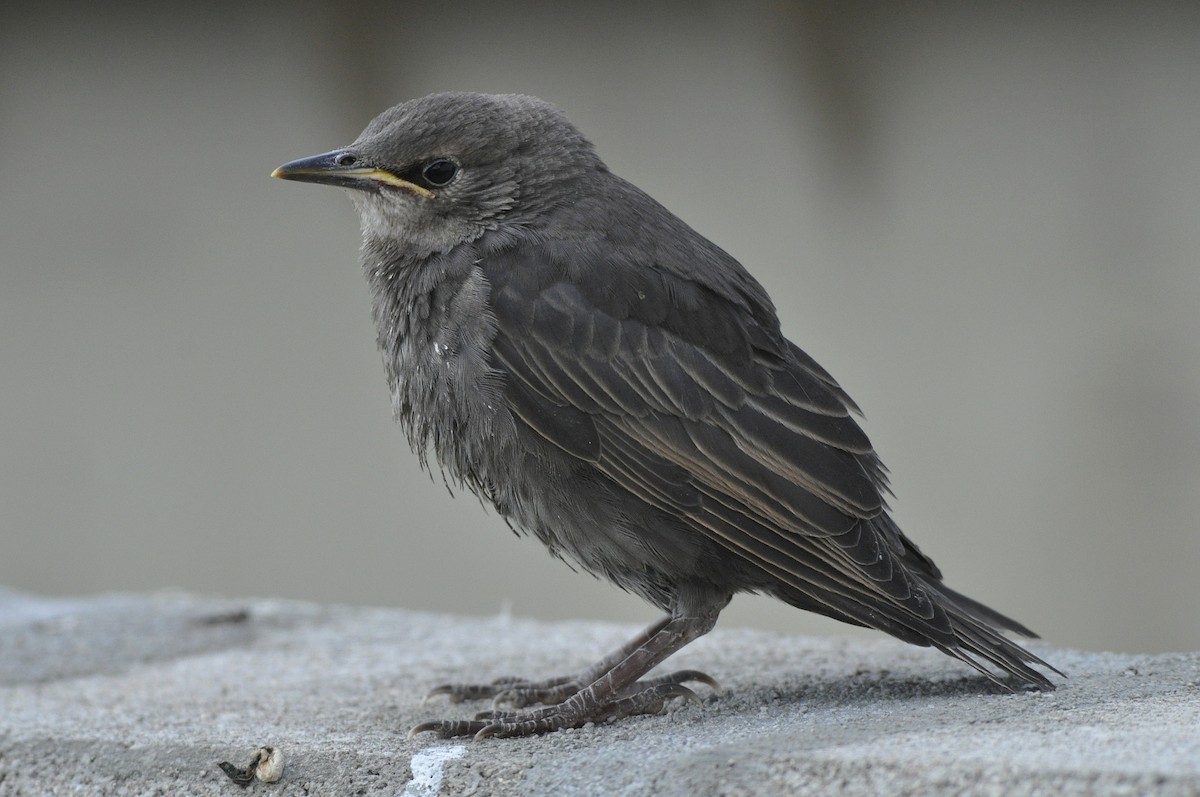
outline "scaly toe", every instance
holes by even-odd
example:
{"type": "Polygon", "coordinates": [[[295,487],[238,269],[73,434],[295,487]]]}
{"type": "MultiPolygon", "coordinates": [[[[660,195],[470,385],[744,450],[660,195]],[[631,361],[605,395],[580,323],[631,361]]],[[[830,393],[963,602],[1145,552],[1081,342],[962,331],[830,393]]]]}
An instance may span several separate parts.
{"type": "Polygon", "coordinates": [[[407,736],[410,740],[420,733],[429,732],[436,733],[441,739],[473,735],[488,723],[478,721],[456,720],[437,720],[419,724],[410,730],[407,736]]]}
{"type": "Polygon", "coordinates": [[[478,732],[474,734],[473,739],[479,741],[493,736],[503,727],[498,723],[494,723],[483,726],[478,732]]]}

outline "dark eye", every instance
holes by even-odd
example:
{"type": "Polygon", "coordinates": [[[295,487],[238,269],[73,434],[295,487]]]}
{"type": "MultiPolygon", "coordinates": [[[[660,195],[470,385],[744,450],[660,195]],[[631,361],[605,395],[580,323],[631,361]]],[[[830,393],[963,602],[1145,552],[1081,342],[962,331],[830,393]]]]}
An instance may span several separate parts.
{"type": "Polygon", "coordinates": [[[453,160],[441,158],[430,161],[421,168],[421,175],[425,182],[434,187],[442,187],[450,183],[457,174],[458,166],[453,160]]]}

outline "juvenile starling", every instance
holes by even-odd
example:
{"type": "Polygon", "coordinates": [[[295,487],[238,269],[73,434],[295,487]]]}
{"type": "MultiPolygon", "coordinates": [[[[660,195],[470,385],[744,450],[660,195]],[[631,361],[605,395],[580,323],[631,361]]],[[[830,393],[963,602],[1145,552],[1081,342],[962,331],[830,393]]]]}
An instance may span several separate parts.
{"type": "Polygon", "coordinates": [[[858,408],[826,371],[782,334],[773,304],[761,285],[736,261],[640,190],[609,171],[586,138],[552,105],[528,96],[440,93],[383,111],[348,147],[283,165],[273,176],[345,187],[361,219],[361,251],[395,414],[419,457],[431,451],[444,472],[493,504],[514,528],[535,535],[552,553],[647,600],[668,615],[586,672],[541,682],[507,679],[484,685],[446,685],[433,690],[456,701],[487,697],[537,709],[485,712],[474,719],[426,722],[413,729],[448,736],[526,735],[657,710],[671,697],[695,698],[687,682],[716,683],[702,672],[684,671],[646,680],[643,675],[710,628],[736,592],[758,592],[848,623],[876,628],[915,645],[933,646],[999,681],[1052,690],[1049,679],[1030,665],[1054,668],[1001,635],[1004,630],[1034,637],[1026,627],[944,586],[939,569],[902,533],[888,513],[886,471],[854,416],[858,408]]]}

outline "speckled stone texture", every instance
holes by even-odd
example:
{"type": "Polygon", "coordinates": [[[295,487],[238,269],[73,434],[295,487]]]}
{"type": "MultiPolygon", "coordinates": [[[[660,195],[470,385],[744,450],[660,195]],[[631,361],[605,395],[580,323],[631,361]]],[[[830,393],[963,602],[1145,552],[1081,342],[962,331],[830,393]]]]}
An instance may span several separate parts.
{"type": "Polygon", "coordinates": [[[1192,795],[1200,793],[1200,654],[1128,655],[1082,653],[1035,645],[1033,650],[1069,674],[1055,694],[1005,693],[948,657],[887,639],[814,638],[720,628],[670,660],[669,667],[702,669],[722,681],[727,691],[699,706],[680,701],[666,714],[526,739],[471,741],[405,737],[411,725],[440,716],[465,716],[486,706],[420,699],[435,684],[516,674],[538,677],[580,669],[639,630],[624,626],[455,617],[405,611],[162,594],[55,599],[0,591],[0,795],[353,795],[1001,795],[1192,795]],[[260,745],[274,745],[284,753],[287,765],[279,783],[237,788],[216,765],[226,759],[242,767],[260,745]]]}

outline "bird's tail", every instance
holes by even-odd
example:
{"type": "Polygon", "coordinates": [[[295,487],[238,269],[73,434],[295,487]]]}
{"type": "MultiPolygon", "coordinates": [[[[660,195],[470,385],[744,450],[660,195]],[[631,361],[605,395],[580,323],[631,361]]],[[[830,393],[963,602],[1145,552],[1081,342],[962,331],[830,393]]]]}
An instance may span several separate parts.
{"type": "Polygon", "coordinates": [[[1037,638],[1037,634],[1021,624],[981,603],[945,586],[939,582],[925,582],[930,591],[943,598],[942,607],[947,613],[953,638],[947,641],[939,635],[930,637],[926,643],[971,666],[1001,686],[1012,688],[1000,675],[1006,673],[1015,677],[1027,685],[1041,691],[1053,691],[1055,684],[1035,667],[1043,668],[1061,676],[1063,673],[1045,661],[1003,635],[1001,631],[1011,631],[1026,637],[1037,638]]]}
{"type": "Polygon", "coordinates": [[[915,645],[933,647],[964,662],[1004,688],[1013,689],[1013,684],[1004,676],[1013,676],[1023,684],[1041,691],[1052,691],[1056,686],[1036,666],[1062,676],[1059,670],[1003,635],[1007,631],[1033,638],[1038,636],[1025,626],[979,602],[945,586],[935,574],[919,575],[910,571],[936,606],[934,617],[916,616],[895,603],[883,612],[877,604],[873,609],[831,593],[818,596],[785,588],[774,592],[778,597],[795,606],[853,624],[876,628],[915,645]]]}

